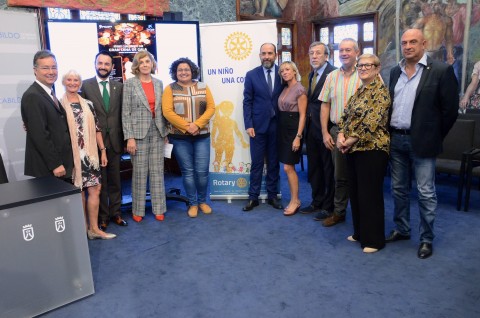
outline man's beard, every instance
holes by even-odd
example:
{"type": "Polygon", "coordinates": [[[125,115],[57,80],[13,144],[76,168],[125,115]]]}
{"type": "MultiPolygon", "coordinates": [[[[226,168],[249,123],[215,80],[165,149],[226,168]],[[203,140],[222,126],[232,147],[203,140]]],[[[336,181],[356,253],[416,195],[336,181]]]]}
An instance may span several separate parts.
{"type": "Polygon", "coordinates": [[[265,60],[266,61],[262,61],[262,66],[265,68],[269,69],[273,67],[274,63],[274,62],[269,61],[265,60]]]}
{"type": "Polygon", "coordinates": [[[98,77],[103,78],[108,78],[110,75],[112,71],[113,70],[107,71],[108,72],[104,75],[99,72],[101,71],[105,71],[106,70],[102,70],[96,69],[96,75],[97,73],[98,77]]]}

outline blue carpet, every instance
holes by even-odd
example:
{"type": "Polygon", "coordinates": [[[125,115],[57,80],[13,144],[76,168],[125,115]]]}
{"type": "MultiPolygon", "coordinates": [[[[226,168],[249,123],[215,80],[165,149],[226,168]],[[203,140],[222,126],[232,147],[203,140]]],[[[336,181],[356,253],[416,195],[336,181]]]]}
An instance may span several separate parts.
{"type": "MultiPolygon", "coordinates": [[[[124,228],[111,225],[108,230],[119,235],[116,239],[109,241],[89,241],[96,294],[48,313],[41,317],[196,317],[200,318],[357,317],[430,317],[469,318],[480,317],[480,245],[478,235],[480,224],[480,206],[478,182],[472,192],[470,213],[455,211],[456,195],[456,178],[439,175],[437,182],[439,203],[435,229],[434,256],[423,261],[417,258],[418,236],[418,211],[414,193],[412,196],[412,240],[388,244],[386,248],[375,254],[365,255],[358,244],[347,241],[346,236],[353,234],[350,212],[345,223],[326,229],[310,215],[299,214],[288,218],[264,203],[249,213],[241,212],[245,201],[212,201],[213,214],[191,219],[187,217],[185,203],[169,201],[165,222],[157,222],[149,210],[143,222],[135,224],[126,210],[124,214],[130,225],[124,228]]],[[[392,216],[393,205],[390,193],[389,179],[385,178],[386,223],[387,232],[393,227],[392,216]]],[[[299,172],[302,203],[309,203],[310,193],[305,172],[299,172]]],[[[181,187],[181,177],[166,176],[167,187],[181,187]]],[[[285,205],[289,197],[286,179],[282,172],[282,189],[285,205]]]]}

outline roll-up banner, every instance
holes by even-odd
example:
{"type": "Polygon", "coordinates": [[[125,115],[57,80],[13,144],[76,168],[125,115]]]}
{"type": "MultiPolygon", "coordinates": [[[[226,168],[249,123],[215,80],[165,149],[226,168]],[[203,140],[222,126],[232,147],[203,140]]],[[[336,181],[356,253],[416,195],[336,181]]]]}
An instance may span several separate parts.
{"type": "MultiPolygon", "coordinates": [[[[262,20],[260,21],[251,21],[205,24],[200,25],[202,61],[202,79],[209,87],[212,92],[216,106],[215,116],[211,119],[211,149],[209,182],[211,199],[243,199],[248,197],[249,180],[251,163],[249,144],[249,138],[245,131],[243,116],[243,93],[245,76],[248,71],[260,65],[259,53],[262,43],[277,43],[277,33],[276,20],[262,20]]],[[[260,199],[266,198],[265,181],[263,177],[260,199]]]]}

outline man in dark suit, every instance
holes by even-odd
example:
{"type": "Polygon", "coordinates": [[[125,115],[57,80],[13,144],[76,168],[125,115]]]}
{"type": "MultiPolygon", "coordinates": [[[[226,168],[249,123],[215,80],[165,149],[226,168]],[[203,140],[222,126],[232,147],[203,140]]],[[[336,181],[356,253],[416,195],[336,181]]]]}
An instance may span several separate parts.
{"type": "Polygon", "coordinates": [[[21,104],[21,113],[23,122],[26,129],[25,165],[24,170],[25,175],[36,177],[50,176],[52,175],[65,180],[71,182],[73,163],[72,147],[65,112],[54,93],[52,88],[58,77],[58,70],[55,56],[49,51],[43,50],[36,53],[33,60],[33,68],[36,79],[34,83],[26,90],[22,97],[21,104]]]}
{"type": "Polygon", "coordinates": [[[386,237],[386,242],[391,242],[410,239],[410,212],[411,170],[413,165],[417,187],[420,218],[420,245],[416,256],[422,259],[430,257],[433,252],[432,242],[434,238],[433,228],[437,203],[435,184],[435,166],[436,156],[442,152],[442,142],[457,118],[459,101],[458,90],[458,85],[452,66],[433,60],[425,54],[425,37],[420,29],[409,29],[403,33],[401,40],[402,53],[404,58],[399,64],[391,70],[389,86],[393,103],[390,123],[391,133],[390,155],[392,182],[392,192],[394,200],[394,221],[397,227],[386,237]]]}
{"type": "Polygon", "coordinates": [[[120,226],[128,226],[127,222],[121,217],[121,202],[122,198],[121,189],[120,166],[121,155],[124,153],[124,146],[121,113],[123,93],[123,85],[119,82],[108,79],[113,69],[113,59],[109,52],[105,51],[101,51],[96,55],[95,60],[96,76],[83,81],[81,96],[92,101],[102,131],[102,135],[107,152],[108,166],[102,168],[102,185],[100,197],[99,224],[102,230],[105,231],[110,220],[120,226]]]}
{"type": "Polygon", "coordinates": [[[315,220],[322,220],[328,217],[333,211],[334,185],[334,169],[332,159],[331,151],[324,146],[320,120],[320,110],[321,102],[318,97],[323,87],[326,78],[329,73],[337,69],[328,62],[329,54],[329,50],[327,46],[320,42],[314,42],[310,45],[309,53],[310,64],[314,70],[309,74],[308,100],[306,129],[306,133],[305,137],[308,162],[308,180],[312,189],[312,200],[309,206],[302,208],[300,212],[305,214],[319,211],[315,217],[315,220]]]}
{"type": "Polygon", "coordinates": [[[265,160],[267,164],[266,187],[268,195],[268,203],[277,209],[283,209],[281,202],[277,197],[278,192],[279,170],[279,162],[277,158],[276,140],[277,132],[277,122],[276,115],[278,111],[278,98],[282,90],[282,86],[278,72],[278,68],[275,64],[277,54],[275,45],[270,43],[265,43],[261,46],[259,57],[260,57],[261,65],[246,73],[244,88],[243,112],[245,128],[247,133],[250,137],[250,149],[252,162],[250,176],[249,201],[242,211],[250,211],[259,204],[258,199],[260,192],[263,168],[265,160]]]}

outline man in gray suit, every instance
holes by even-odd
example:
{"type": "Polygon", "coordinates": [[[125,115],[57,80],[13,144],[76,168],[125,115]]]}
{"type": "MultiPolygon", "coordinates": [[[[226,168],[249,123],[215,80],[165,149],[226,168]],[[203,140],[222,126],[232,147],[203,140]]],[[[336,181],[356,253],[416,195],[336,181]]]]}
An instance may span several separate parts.
{"type": "Polygon", "coordinates": [[[96,114],[102,131],[102,135],[107,151],[108,165],[102,169],[102,186],[100,198],[99,223],[101,229],[105,231],[110,220],[120,226],[128,226],[127,222],[122,218],[120,209],[122,196],[121,193],[120,160],[124,150],[123,134],[121,116],[123,85],[119,82],[108,79],[113,69],[113,58],[108,51],[101,51],[96,55],[95,60],[96,76],[83,81],[81,96],[93,102],[96,114]]]}

